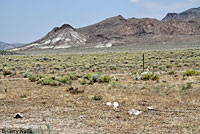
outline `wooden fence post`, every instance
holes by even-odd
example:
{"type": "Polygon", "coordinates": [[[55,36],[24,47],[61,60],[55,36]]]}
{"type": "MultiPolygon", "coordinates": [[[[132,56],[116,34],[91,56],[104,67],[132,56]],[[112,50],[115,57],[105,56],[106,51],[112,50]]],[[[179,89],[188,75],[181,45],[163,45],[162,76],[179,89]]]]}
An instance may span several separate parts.
{"type": "Polygon", "coordinates": [[[143,55],[143,73],[144,71],[144,53],[143,55]]]}

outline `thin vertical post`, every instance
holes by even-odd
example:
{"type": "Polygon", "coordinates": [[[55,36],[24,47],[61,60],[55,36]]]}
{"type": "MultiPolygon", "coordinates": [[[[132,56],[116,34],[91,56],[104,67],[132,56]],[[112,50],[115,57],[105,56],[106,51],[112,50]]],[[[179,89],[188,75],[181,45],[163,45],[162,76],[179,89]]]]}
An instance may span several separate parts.
{"type": "Polygon", "coordinates": [[[144,53],[143,55],[143,73],[144,71],[144,53]]]}

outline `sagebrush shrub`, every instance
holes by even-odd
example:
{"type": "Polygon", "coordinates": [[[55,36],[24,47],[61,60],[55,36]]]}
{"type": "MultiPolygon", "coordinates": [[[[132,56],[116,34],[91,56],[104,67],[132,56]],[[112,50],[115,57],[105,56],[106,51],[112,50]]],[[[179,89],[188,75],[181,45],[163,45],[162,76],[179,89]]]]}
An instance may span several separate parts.
{"type": "Polygon", "coordinates": [[[141,80],[151,80],[155,81],[159,79],[159,75],[158,74],[148,73],[146,74],[144,74],[141,78],[141,80]]]}
{"type": "Polygon", "coordinates": [[[200,72],[198,72],[195,70],[191,70],[193,69],[189,70],[188,70],[183,73],[183,76],[191,76],[200,75],[200,72]]]}

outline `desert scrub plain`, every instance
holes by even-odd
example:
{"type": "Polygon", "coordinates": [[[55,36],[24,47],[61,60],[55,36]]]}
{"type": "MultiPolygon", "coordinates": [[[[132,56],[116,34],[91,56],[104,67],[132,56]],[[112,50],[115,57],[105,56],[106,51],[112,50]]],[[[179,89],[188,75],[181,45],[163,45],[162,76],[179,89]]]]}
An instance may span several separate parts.
{"type": "Polygon", "coordinates": [[[16,56],[0,56],[0,129],[26,129],[30,128],[36,131],[42,129],[39,133],[88,134],[136,134],[140,133],[149,134],[167,133],[180,134],[200,134],[200,49],[192,49],[190,50],[147,51],[139,52],[110,52],[104,53],[48,55],[42,55],[30,56],[26,55],[16,56]],[[145,56],[145,73],[142,73],[142,56],[143,52],[145,56]],[[131,108],[142,112],[138,115],[130,114],[131,108]],[[16,119],[12,117],[18,112],[22,114],[24,118],[16,119]],[[111,106],[109,102],[116,102],[120,105],[111,106]],[[46,125],[50,126],[50,131],[47,131],[46,125]]]}

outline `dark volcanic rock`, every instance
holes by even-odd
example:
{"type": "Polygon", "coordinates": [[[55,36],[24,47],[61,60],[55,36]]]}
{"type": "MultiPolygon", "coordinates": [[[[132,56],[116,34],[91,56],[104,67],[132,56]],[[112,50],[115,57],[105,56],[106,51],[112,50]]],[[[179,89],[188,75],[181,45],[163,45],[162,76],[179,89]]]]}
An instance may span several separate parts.
{"type": "Polygon", "coordinates": [[[152,36],[152,37],[156,35],[162,36],[175,35],[173,36],[180,35],[193,35],[197,33],[196,27],[193,23],[182,21],[168,20],[170,21],[161,21],[154,19],[147,18],[141,19],[132,18],[128,19],[124,19],[123,17],[119,16],[116,17],[110,18],[105,20],[101,22],[90,26],[77,29],[77,31],[85,35],[87,39],[87,44],[92,44],[90,45],[99,44],[101,48],[101,46],[105,46],[105,44],[110,43],[113,45],[131,44],[131,43],[135,42],[134,38],[144,37],[148,36],[152,36]]]}
{"type": "Polygon", "coordinates": [[[192,19],[196,17],[200,17],[200,7],[198,8],[192,8],[183,12],[179,13],[169,13],[162,19],[165,20],[178,20],[187,21],[192,19]]]}

